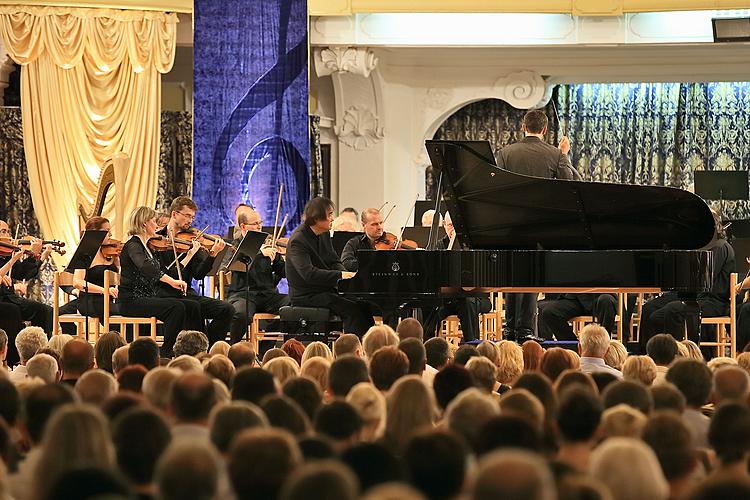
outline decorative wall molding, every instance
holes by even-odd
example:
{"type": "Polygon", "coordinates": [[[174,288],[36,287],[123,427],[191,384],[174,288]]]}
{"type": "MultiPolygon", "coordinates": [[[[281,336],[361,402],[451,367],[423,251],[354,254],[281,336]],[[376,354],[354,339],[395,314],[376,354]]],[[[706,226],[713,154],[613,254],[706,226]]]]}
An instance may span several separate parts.
{"type": "Polygon", "coordinates": [[[366,150],[383,139],[384,135],[383,127],[380,125],[378,117],[367,107],[354,105],[349,107],[344,113],[343,118],[343,124],[340,126],[334,126],[334,131],[338,136],[340,141],[346,145],[358,151],[366,150]]]}
{"type": "Polygon", "coordinates": [[[547,89],[547,83],[543,77],[534,71],[525,70],[512,73],[500,78],[496,80],[493,86],[493,90],[497,93],[498,98],[505,100],[514,107],[520,109],[527,109],[540,107],[546,105],[545,96],[547,96],[547,101],[552,94],[547,89]]]}
{"type": "Polygon", "coordinates": [[[423,103],[425,107],[438,110],[444,108],[453,96],[453,90],[449,88],[430,88],[425,91],[423,99],[423,103]]]}
{"type": "Polygon", "coordinates": [[[327,76],[336,73],[349,73],[358,75],[368,78],[373,70],[377,67],[378,59],[372,50],[366,47],[334,46],[318,49],[314,51],[315,66],[316,72],[319,77],[327,76]]]}

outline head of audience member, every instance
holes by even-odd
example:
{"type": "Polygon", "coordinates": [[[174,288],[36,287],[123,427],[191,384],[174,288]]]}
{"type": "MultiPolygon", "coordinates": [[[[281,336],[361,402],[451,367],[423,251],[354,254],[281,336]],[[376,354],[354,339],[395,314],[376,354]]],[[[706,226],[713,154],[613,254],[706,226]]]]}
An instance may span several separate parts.
{"type": "Polygon", "coordinates": [[[621,380],[609,385],[602,394],[602,398],[605,408],[610,408],[620,404],[625,404],[634,408],[640,411],[647,416],[653,411],[653,399],[649,388],[640,382],[632,380],[621,380]]]}
{"type": "Polygon", "coordinates": [[[386,325],[371,326],[362,339],[362,345],[365,356],[368,360],[372,358],[376,351],[383,347],[390,346],[398,346],[399,339],[394,330],[390,327],[386,325]]]}
{"type": "Polygon", "coordinates": [[[343,334],[334,342],[333,349],[334,358],[336,358],[349,354],[359,358],[363,357],[362,345],[358,336],[354,334],[343,334]]]}
{"type": "Polygon", "coordinates": [[[470,344],[463,344],[455,351],[453,359],[453,365],[455,365],[463,367],[472,357],[476,357],[481,356],[478,351],[476,347],[470,344]]]}
{"type": "Polygon", "coordinates": [[[580,365],[575,363],[574,360],[565,349],[557,347],[553,347],[546,350],[542,358],[540,365],[540,371],[550,379],[550,380],[555,381],[563,371],[570,369],[579,369],[580,365]]]}
{"type": "MultiPolygon", "coordinates": [[[[572,387],[561,393],[556,421],[562,449],[572,445],[583,445],[590,449],[594,447],[596,439],[596,434],[600,424],[603,411],[602,403],[598,396],[581,387],[572,387]]],[[[570,463],[578,470],[587,470],[588,463],[570,463]]]]}
{"type": "Polygon", "coordinates": [[[437,498],[444,499],[457,498],[462,491],[468,466],[467,461],[469,451],[464,443],[454,433],[433,429],[427,429],[416,433],[407,443],[404,454],[404,459],[410,483],[422,492],[426,498],[433,499],[437,498]]]}
{"type": "Polygon", "coordinates": [[[7,358],[8,346],[8,337],[6,332],[0,327],[0,364],[4,364],[7,358]]]}
{"type": "Polygon", "coordinates": [[[329,375],[331,363],[328,359],[318,356],[317,356],[304,361],[300,371],[300,376],[308,378],[315,382],[321,392],[326,390],[329,385],[329,375]]]}
{"type": "Polygon", "coordinates": [[[333,354],[330,348],[325,343],[318,341],[314,341],[307,345],[302,356],[300,366],[306,362],[306,361],[315,357],[321,357],[329,361],[333,360],[333,354]]]}
{"type": "Polygon", "coordinates": [[[738,366],[742,368],[750,374],[750,352],[743,352],[738,354],[737,358],[738,366]]]}
{"type": "Polygon", "coordinates": [[[142,393],[142,388],[144,379],[148,372],[142,365],[129,365],[119,372],[117,379],[119,386],[119,391],[127,391],[135,393],[142,393]]]}
{"type": "Polygon", "coordinates": [[[106,419],[99,409],[89,405],[69,404],[56,409],[49,419],[44,430],[37,467],[45,473],[36,477],[32,498],[46,498],[55,482],[68,472],[81,467],[96,466],[110,468],[115,465],[115,456],[106,419]]]}
{"type": "Polygon", "coordinates": [[[525,450],[510,449],[492,452],[486,455],[480,460],[474,487],[472,500],[490,500],[503,498],[514,499],[546,500],[557,498],[555,482],[548,466],[540,455],[525,450]]]}
{"type": "Polygon", "coordinates": [[[589,375],[594,382],[598,389],[599,394],[603,393],[604,390],[611,384],[619,380],[621,380],[612,373],[606,372],[594,372],[589,375]]]}
{"type": "Polygon", "coordinates": [[[657,366],[669,366],[674,360],[677,355],[678,350],[677,345],[677,341],[669,334],[657,334],[648,340],[646,347],[647,355],[653,359],[657,366]]]}
{"type": "Polygon", "coordinates": [[[227,455],[234,437],[244,430],[252,428],[266,428],[270,425],[265,414],[257,405],[243,401],[234,401],[229,403],[218,404],[212,410],[209,417],[210,440],[221,454],[227,455]]]}
{"type": "Polygon", "coordinates": [[[231,382],[235,372],[235,368],[231,361],[227,356],[220,354],[216,354],[204,363],[204,372],[211,377],[220,381],[228,388],[231,387],[231,382]]]}
{"type": "Polygon", "coordinates": [[[598,389],[592,378],[589,374],[574,370],[565,370],[558,378],[553,385],[555,392],[559,395],[563,393],[567,388],[575,386],[581,387],[592,392],[594,394],[598,394],[598,389]]]}
{"type": "Polygon", "coordinates": [[[708,432],[708,441],[718,458],[722,468],[728,469],[733,465],[738,465],[745,478],[747,477],[748,460],[750,459],[750,409],[744,404],[730,402],[719,406],[711,419],[708,432]]]}
{"type": "Polygon", "coordinates": [[[587,357],[604,359],[605,356],[610,347],[610,337],[605,328],[595,323],[592,323],[585,326],[579,333],[579,344],[580,352],[582,357],[587,357]]]}
{"type": "Polygon", "coordinates": [[[93,369],[84,373],[77,381],[75,385],[75,391],[82,402],[92,404],[96,406],[102,406],[103,402],[117,392],[118,388],[117,382],[112,374],[100,369],[93,369]]]}
{"type": "Polygon", "coordinates": [[[303,215],[303,222],[305,226],[309,228],[317,235],[331,230],[334,217],[334,211],[335,207],[332,201],[327,198],[318,196],[308,201],[304,208],[303,215]]]}
{"type": "Polygon", "coordinates": [[[332,440],[336,451],[340,453],[361,440],[361,435],[363,427],[363,421],[356,409],[349,403],[341,399],[337,399],[320,407],[315,415],[314,426],[316,432],[332,440]]]}
{"type": "Polygon", "coordinates": [[[512,385],[523,372],[524,368],[523,351],[521,347],[517,343],[510,341],[501,341],[497,343],[498,357],[498,370],[497,377],[499,382],[503,384],[512,385]]]}
{"type": "Polygon", "coordinates": [[[93,348],[87,341],[76,338],[67,343],[63,349],[62,357],[63,373],[62,380],[76,380],[87,371],[94,367],[94,352],[93,348]]]}
{"type": "Polygon", "coordinates": [[[473,380],[468,370],[463,365],[454,364],[446,367],[439,371],[435,376],[433,383],[433,387],[437,402],[441,409],[445,409],[452,400],[462,392],[467,389],[474,386],[473,380]]]}
{"type": "Polygon", "coordinates": [[[426,351],[424,345],[421,340],[413,337],[400,340],[398,348],[407,356],[409,363],[408,373],[410,374],[421,375],[424,371],[427,363],[426,360],[426,351]]]}
{"type": "Polygon", "coordinates": [[[654,411],[666,410],[671,411],[681,415],[686,407],[686,401],[685,397],[673,383],[665,382],[650,387],[654,403],[654,411]]]}
{"type": "Polygon", "coordinates": [[[705,363],[690,359],[680,359],[672,364],[666,374],[666,380],[675,385],[685,397],[687,406],[697,410],[706,403],[712,390],[713,382],[713,378],[711,373],[705,363]]]}
{"type": "Polygon", "coordinates": [[[401,341],[402,341],[408,338],[415,338],[423,343],[424,333],[422,325],[416,318],[405,318],[399,322],[396,328],[396,333],[401,341]]]}
{"type": "Polygon", "coordinates": [[[305,461],[311,461],[331,459],[340,456],[336,453],[332,440],[320,434],[311,434],[297,438],[297,443],[305,461]]]}
{"type": "Polygon", "coordinates": [[[57,362],[53,356],[43,353],[38,353],[33,356],[26,362],[27,370],[27,376],[30,378],[37,377],[48,383],[54,383],[58,381],[59,369],[57,362]]]}
{"type": "Polygon", "coordinates": [[[296,361],[298,366],[300,366],[302,361],[302,357],[305,350],[305,346],[299,340],[295,339],[289,339],[283,343],[281,349],[290,357],[295,361],[296,361]]]}
{"type": "Polygon", "coordinates": [[[716,478],[712,478],[704,482],[695,488],[692,494],[689,496],[690,500],[721,500],[733,498],[741,499],[750,498],[750,485],[746,479],[741,479],[731,476],[721,476],[716,478]]]}
{"type": "Polygon", "coordinates": [[[131,494],[131,489],[125,478],[115,471],[99,465],[88,465],[67,472],[54,483],[48,493],[48,498],[124,498],[131,494]]]}
{"type": "Polygon", "coordinates": [[[554,391],[553,386],[549,378],[540,372],[527,372],[520,376],[514,385],[513,389],[524,389],[530,392],[533,396],[537,398],[544,408],[545,419],[549,420],[554,419],[557,413],[557,397],[554,391]]]}
{"type": "Polygon", "coordinates": [[[21,399],[18,387],[6,377],[0,377],[0,401],[3,401],[0,405],[0,421],[5,421],[9,427],[15,427],[17,423],[17,419],[21,411],[21,399]]]}
{"type": "Polygon", "coordinates": [[[115,448],[118,467],[137,489],[144,492],[148,491],[153,482],[157,462],[170,443],[171,439],[171,431],[165,419],[159,412],[146,407],[134,407],[123,412],[112,422],[112,440],[115,448]],[[138,435],[138,440],[132,437],[138,435]]]}
{"type": "Polygon", "coordinates": [[[626,380],[635,380],[640,382],[647,386],[651,386],[656,378],[656,365],[652,358],[648,356],[640,356],[634,355],[627,358],[622,368],[623,378],[626,380]]]}
{"type": "Polygon", "coordinates": [[[712,400],[717,405],[731,401],[743,404],[747,404],[750,397],[750,377],[746,371],[738,366],[725,366],[715,371],[713,378],[713,395],[712,400]]]}
{"type": "Polygon", "coordinates": [[[183,355],[196,356],[202,353],[207,353],[209,345],[208,337],[202,332],[194,330],[182,330],[177,337],[173,348],[174,358],[183,355]]]}
{"type": "Polygon", "coordinates": [[[682,341],[678,341],[677,343],[678,351],[677,357],[680,358],[690,358],[691,356],[687,346],[682,341]]]}
{"type": "Polygon", "coordinates": [[[409,370],[409,360],[405,353],[395,346],[386,346],[377,350],[370,359],[369,368],[370,377],[374,385],[381,391],[388,391],[396,380],[408,374],[409,370]]]}
{"type": "Polygon", "coordinates": [[[67,334],[57,334],[52,336],[46,343],[46,347],[51,349],[55,351],[59,356],[62,356],[62,351],[66,343],[75,338],[71,335],[67,334]]]}
{"type": "Polygon", "coordinates": [[[526,340],[521,346],[523,354],[523,360],[524,372],[537,371],[540,369],[541,360],[544,354],[545,350],[538,342],[531,340],[526,340]]]}
{"type": "MultiPolygon", "coordinates": [[[[434,209],[427,209],[423,214],[421,218],[421,227],[428,227],[432,226],[434,217],[436,213],[434,209]]],[[[439,216],[439,225],[442,225],[442,216],[439,216]]]]}
{"type": "Polygon", "coordinates": [[[361,490],[365,492],[381,484],[397,481],[403,481],[405,477],[401,462],[390,450],[380,443],[365,442],[356,444],[342,453],[341,462],[351,468],[359,480],[361,490]]]}
{"type": "MultiPolygon", "coordinates": [[[[493,342],[485,340],[476,345],[477,351],[481,356],[490,360],[493,364],[497,365],[499,362],[500,354],[498,350],[498,346],[493,342]]],[[[502,343],[505,341],[501,341],[498,343],[502,343]]]]}
{"type": "Polygon", "coordinates": [[[707,366],[712,373],[716,373],[716,371],[720,369],[725,367],[736,366],[738,365],[737,361],[733,358],[728,357],[724,356],[719,356],[713,358],[707,362],[707,366]]]}
{"type": "Polygon", "coordinates": [[[434,337],[429,339],[424,343],[425,347],[427,364],[439,371],[452,362],[452,354],[449,343],[443,337],[434,337]]]}
{"type": "Polygon", "coordinates": [[[252,345],[248,342],[241,341],[234,344],[228,349],[227,357],[230,359],[237,370],[245,366],[254,366],[257,362],[257,357],[252,345]]]}
{"type": "Polygon", "coordinates": [[[109,332],[100,336],[97,340],[94,349],[95,353],[96,367],[113,374],[112,357],[116,349],[125,345],[127,345],[118,332],[109,332]]]}
{"type": "Polygon", "coordinates": [[[128,365],[128,357],[129,345],[127,344],[117,348],[112,354],[111,361],[112,372],[115,377],[128,365]]]}
{"type": "Polygon", "coordinates": [[[264,353],[261,363],[261,366],[265,366],[269,362],[274,359],[281,357],[285,357],[289,355],[281,348],[277,348],[273,347],[264,353]]]}
{"type": "Polygon", "coordinates": [[[68,386],[61,384],[47,384],[32,389],[26,396],[24,406],[24,427],[32,445],[37,445],[41,441],[43,431],[47,422],[57,408],[75,401],[75,396],[72,390],[68,386]]]}
{"type": "Polygon", "coordinates": [[[123,391],[115,394],[110,397],[102,404],[101,409],[109,421],[112,422],[120,415],[131,408],[142,407],[147,407],[150,405],[141,394],[128,391],[123,391]]]}
{"type": "Polygon", "coordinates": [[[374,442],[382,436],[385,428],[386,416],[386,400],[382,393],[372,383],[362,382],[352,388],[346,398],[346,401],[356,409],[362,420],[363,426],[361,435],[362,441],[369,442],[374,442]]]}
{"type": "Polygon", "coordinates": [[[409,437],[415,432],[423,428],[432,428],[437,418],[437,411],[433,393],[426,385],[419,376],[409,375],[400,379],[395,383],[387,397],[387,412],[385,434],[385,442],[389,444],[393,450],[402,450],[409,437]]]}
{"type": "Polygon", "coordinates": [[[179,370],[163,367],[156,367],[148,372],[144,378],[142,383],[141,390],[144,397],[152,406],[164,412],[168,410],[170,401],[171,388],[174,382],[181,374],[179,370]]]}
{"type": "Polygon", "coordinates": [[[282,387],[282,393],[297,403],[311,421],[312,422],[317,411],[323,401],[323,393],[321,388],[316,382],[305,376],[300,376],[288,380],[282,387]]]}
{"type": "Polygon", "coordinates": [[[168,446],[159,459],[156,466],[154,481],[157,486],[159,500],[179,500],[187,498],[198,500],[213,500],[218,492],[221,463],[216,451],[209,443],[198,440],[183,439],[174,441],[168,446]]]}
{"type": "Polygon", "coordinates": [[[309,419],[302,408],[293,400],[283,395],[276,394],[265,397],[261,403],[261,408],[266,415],[270,424],[272,427],[285,429],[296,436],[301,436],[307,434],[311,428],[311,424],[309,419]]]}
{"type": "Polygon", "coordinates": [[[151,370],[159,366],[159,348],[155,341],[149,337],[140,337],[130,342],[128,350],[128,364],[139,364],[143,366],[148,370],[151,370]]]}
{"type": "Polygon", "coordinates": [[[625,362],[628,356],[627,350],[624,344],[617,340],[611,340],[607,352],[604,357],[605,364],[622,372],[624,362],[625,362]]]}
{"type": "Polygon", "coordinates": [[[488,394],[492,394],[498,384],[497,379],[497,366],[486,357],[480,356],[469,360],[465,367],[469,372],[476,387],[488,394]]]}
{"type": "Polygon", "coordinates": [[[285,356],[272,359],[272,360],[264,364],[263,369],[271,373],[281,386],[282,385],[291,378],[299,376],[300,372],[300,367],[296,360],[290,356],[285,356]]]}
{"type": "Polygon", "coordinates": [[[223,340],[220,340],[211,345],[208,353],[212,356],[219,354],[224,356],[228,356],[228,353],[231,347],[229,343],[223,340]]]}
{"type": "Polygon", "coordinates": [[[615,437],[604,441],[592,454],[590,471],[592,475],[602,481],[609,489],[615,499],[667,499],[669,492],[669,485],[663,474],[656,456],[650,447],[638,439],[615,437]],[[623,468],[623,463],[628,463],[629,467],[623,468]]]}
{"type": "Polygon", "coordinates": [[[703,355],[699,347],[696,343],[688,339],[684,339],[679,342],[685,346],[687,350],[687,357],[694,360],[704,362],[705,360],[703,355]]]}
{"type": "Polygon", "coordinates": [[[464,391],[453,399],[446,409],[443,420],[449,429],[463,438],[472,449],[476,451],[480,444],[480,431],[484,424],[494,417],[500,414],[500,408],[492,397],[476,388],[471,388],[464,391]]]}
{"type": "Polygon", "coordinates": [[[545,409],[539,399],[526,389],[515,388],[505,393],[500,399],[499,404],[502,416],[515,416],[530,423],[538,432],[542,432],[545,420],[545,409]]]}
{"type": "Polygon", "coordinates": [[[276,393],[276,387],[273,375],[269,372],[261,368],[246,366],[236,371],[231,392],[232,400],[246,401],[258,405],[265,396],[276,393]]]}
{"type": "Polygon", "coordinates": [[[648,418],[643,413],[628,405],[624,404],[619,404],[607,409],[603,412],[601,422],[601,434],[603,439],[607,439],[613,437],[627,437],[640,439],[642,432],[648,418]]]}
{"type": "Polygon", "coordinates": [[[517,415],[499,415],[490,418],[479,430],[475,452],[478,458],[496,450],[514,448],[527,450],[537,453],[543,453],[543,442],[541,429],[536,428],[533,423],[525,420],[517,415]]]}
{"type": "Polygon", "coordinates": [[[358,480],[352,471],[338,460],[321,460],[319,461],[306,463],[293,471],[284,485],[279,498],[286,500],[306,500],[327,499],[354,500],[358,499],[359,487],[358,480]]]}
{"type": "Polygon", "coordinates": [[[644,442],[651,447],[655,454],[665,477],[669,483],[673,498],[683,498],[685,494],[680,494],[692,487],[692,480],[691,475],[697,464],[697,457],[693,448],[690,430],[679,415],[668,411],[658,411],[649,417],[643,429],[641,437],[644,442]]]}
{"type": "Polygon", "coordinates": [[[172,383],[170,399],[170,411],[178,424],[184,424],[207,425],[210,412],[216,401],[216,396],[213,383],[210,378],[201,373],[185,372],[172,383]]]}
{"type": "Polygon", "coordinates": [[[344,355],[335,359],[331,366],[329,373],[329,385],[328,390],[332,397],[346,397],[349,391],[358,383],[370,381],[368,369],[363,359],[350,355],[344,355]]]}
{"type": "Polygon", "coordinates": [[[19,355],[21,365],[26,365],[27,361],[33,357],[39,349],[44,348],[47,344],[47,336],[42,328],[34,326],[29,326],[20,330],[15,339],[15,345],[19,355]]]}
{"type": "Polygon", "coordinates": [[[185,354],[181,355],[173,358],[168,362],[167,367],[177,369],[183,372],[203,372],[203,367],[200,361],[196,357],[185,354]]]}

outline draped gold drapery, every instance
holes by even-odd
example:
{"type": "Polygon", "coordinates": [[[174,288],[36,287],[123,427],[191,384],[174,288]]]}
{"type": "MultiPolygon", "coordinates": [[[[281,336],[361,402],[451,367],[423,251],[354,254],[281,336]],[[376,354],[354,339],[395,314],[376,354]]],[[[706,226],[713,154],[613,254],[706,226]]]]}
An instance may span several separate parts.
{"type": "MultiPolygon", "coordinates": [[[[90,201],[94,200],[101,165],[108,156],[120,151],[130,156],[130,172],[125,186],[116,186],[117,194],[125,197],[127,211],[138,205],[153,206],[155,202],[159,153],[161,74],[170,71],[174,60],[177,16],[169,13],[57,7],[0,6],[0,36],[10,56],[21,66],[21,101],[24,143],[32,200],[44,237],[61,239],[74,248],[78,241],[79,232],[76,202],[80,195],[90,201]]],[[[123,234],[125,228],[115,228],[117,234],[123,234]]]]}

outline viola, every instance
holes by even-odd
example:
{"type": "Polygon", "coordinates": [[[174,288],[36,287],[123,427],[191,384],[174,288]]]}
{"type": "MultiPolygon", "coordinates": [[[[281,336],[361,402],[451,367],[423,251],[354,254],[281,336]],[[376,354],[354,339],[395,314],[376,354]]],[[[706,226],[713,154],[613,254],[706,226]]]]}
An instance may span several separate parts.
{"type": "Polygon", "coordinates": [[[123,247],[123,243],[121,241],[113,239],[109,239],[106,243],[102,243],[101,247],[100,247],[102,255],[106,258],[110,259],[119,257],[121,253],[123,247]]]}
{"type": "Polygon", "coordinates": [[[413,250],[418,248],[418,244],[412,240],[403,240],[399,241],[396,235],[388,232],[384,232],[383,235],[374,242],[374,248],[377,250],[413,250]]]}

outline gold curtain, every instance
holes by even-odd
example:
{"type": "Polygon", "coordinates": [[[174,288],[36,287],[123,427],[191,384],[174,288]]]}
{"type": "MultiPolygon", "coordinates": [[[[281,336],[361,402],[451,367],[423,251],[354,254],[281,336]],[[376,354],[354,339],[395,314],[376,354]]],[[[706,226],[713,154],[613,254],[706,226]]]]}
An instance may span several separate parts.
{"type": "MultiPolygon", "coordinates": [[[[118,194],[125,196],[127,211],[138,205],[155,206],[159,150],[161,74],[170,71],[174,60],[177,16],[171,13],[58,7],[0,6],[0,35],[10,56],[21,66],[21,99],[24,145],[33,205],[44,236],[65,241],[68,246],[74,248],[79,238],[77,199],[82,197],[90,202],[94,200],[101,165],[108,156],[120,151],[130,156],[130,168],[126,186],[116,186],[118,194]]],[[[122,234],[125,228],[114,228],[117,234],[122,234]]]]}

